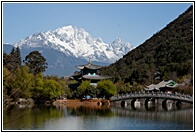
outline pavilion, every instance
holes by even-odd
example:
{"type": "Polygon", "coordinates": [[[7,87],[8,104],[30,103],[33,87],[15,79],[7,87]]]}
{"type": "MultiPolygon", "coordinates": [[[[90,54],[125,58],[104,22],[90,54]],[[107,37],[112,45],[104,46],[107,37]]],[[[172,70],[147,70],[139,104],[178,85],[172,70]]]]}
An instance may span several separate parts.
{"type": "Polygon", "coordinates": [[[80,82],[83,80],[88,80],[90,81],[90,85],[92,85],[97,86],[97,82],[101,81],[100,80],[108,79],[112,78],[108,76],[103,76],[99,75],[99,71],[103,66],[92,64],[89,60],[88,64],[75,66],[79,69],[80,69],[80,72],[75,73],[72,77],[74,79],[80,82]]]}

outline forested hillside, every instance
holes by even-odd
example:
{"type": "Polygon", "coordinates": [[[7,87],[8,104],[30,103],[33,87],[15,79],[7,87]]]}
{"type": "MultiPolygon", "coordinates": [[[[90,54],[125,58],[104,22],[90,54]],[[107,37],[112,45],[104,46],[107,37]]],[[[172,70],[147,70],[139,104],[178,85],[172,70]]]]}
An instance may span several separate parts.
{"type": "Polygon", "coordinates": [[[123,82],[132,84],[135,83],[144,85],[145,84],[150,84],[164,80],[171,79],[178,82],[182,82],[184,79],[188,79],[192,80],[193,72],[193,6],[191,6],[182,14],[176,19],[172,22],[168,24],[165,28],[155,34],[149,39],[139,46],[124,56],[119,60],[109,66],[102,69],[101,72],[103,74],[112,76],[115,82],[123,82]]]}

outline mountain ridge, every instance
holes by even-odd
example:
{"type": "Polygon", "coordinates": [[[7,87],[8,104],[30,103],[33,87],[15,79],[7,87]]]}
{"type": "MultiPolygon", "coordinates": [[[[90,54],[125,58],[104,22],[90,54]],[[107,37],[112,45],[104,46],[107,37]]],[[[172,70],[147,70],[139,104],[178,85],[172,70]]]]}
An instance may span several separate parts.
{"type": "Polygon", "coordinates": [[[154,80],[157,75],[160,80],[168,80],[170,79],[179,81],[185,78],[192,79],[193,77],[193,6],[190,6],[187,10],[161,30],[145,41],[145,42],[126,54],[122,58],[101,70],[101,73],[104,74],[109,75],[113,77],[114,81],[120,81],[129,82],[132,84],[135,82],[141,84],[150,84],[157,81],[154,80]],[[154,74],[159,72],[159,75],[154,74]]]}
{"type": "Polygon", "coordinates": [[[4,51],[9,53],[10,46],[19,47],[21,51],[22,60],[31,52],[35,50],[39,51],[46,59],[47,64],[48,62],[48,67],[46,70],[45,75],[49,75],[66,76],[70,75],[78,69],[74,66],[88,63],[89,60],[96,64],[106,66],[122,57],[125,54],[134,48],[130,43],[122,42],[120,38],[115,39],[111,44],[104,43],[104,42],[100,37],[96,38],[92,38],[91,35],[82,28],[78,29],[77,27],[71,25],[69,26],[65,26],[52,31],[51,30],[44,32],[38,32],[33,34],[29,36],[24,39],[22,39],[18,42],[13,44],[4,44],[4,51]]]}
{"type": "Polygon", "coordinates": [[[69,26],[65,26],[52,31],[51,30],[44,32],[39,32],[29,36],[27,38],[23,39],[18,42],[13,44],[13,46],[22,48],[27,47],[50,47],[61,52],[62,52],[68,56],[74,56],[77,58],[83,58],[87,60],[91,59],[89,60],[107,63],[111,63],[117,60],[122,57],[122,56],[134,48],[133,47],[130,43],[127,43],[123,42],[118,38],[115,40],[110,44],[104,43],[102,39],[100,37],[98,38],[92,38],[91,35],[82,28],[78,29],[77,27],[70,25],[69,26]]]}

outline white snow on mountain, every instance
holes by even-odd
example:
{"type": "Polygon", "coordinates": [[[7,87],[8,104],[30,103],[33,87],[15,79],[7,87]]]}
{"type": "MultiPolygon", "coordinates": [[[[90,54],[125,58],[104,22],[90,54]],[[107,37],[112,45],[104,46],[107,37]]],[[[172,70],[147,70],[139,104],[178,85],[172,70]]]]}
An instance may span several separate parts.
{"type": "Polygon", "coordinates": [[[95,38],[91,37],[91,35],[83,29],[82,28],[78,29],[79,28],[69,25],[71,26],[65,26],[57,29],[53,31],[49,31],[36,33],[26,38],[21,40],[13,45],[16,47],[18,46],[21,48],[41,47],[46,48],[51,48],[59,51],[62,52],[68,56],[72,56],[83,59],[94,61],[112,63],[119,59],[128,52],[133,49],[133,47],[130,43],[126,42],[123,42],[118,38],[115,40],[110,44],[104,43],[104,41],[100,38],[95,38]]]}

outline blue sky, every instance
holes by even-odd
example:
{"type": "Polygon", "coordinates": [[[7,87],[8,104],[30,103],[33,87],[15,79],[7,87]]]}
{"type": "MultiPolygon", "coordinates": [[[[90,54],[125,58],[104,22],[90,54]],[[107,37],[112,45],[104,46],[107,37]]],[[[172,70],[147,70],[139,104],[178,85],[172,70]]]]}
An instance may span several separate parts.
{"type": "Polygon", "coordinates": [[[181,14],[188,9],[188,7],[193,3],[159,3],[161,2],[153,3],[148,2],[144,3],[137,2],[115,3],[60,3],[54,3],[3,3],[3,43],[13,43],[17,42],[22,39],[24,39],[30,35],[41,31],[44,32],[50,30],[54,30],[57,28],[70,25],[76,26],[78,28],[83,28],[94,38],[100,37],[104,42],[108,43],[112,43],[116,38],[120,38],[122,41],[131,43],[132,45],[137,46],[141,44],[150,37],[157,32],[162,29],[168,24],[175,19],[181,14]]]}

